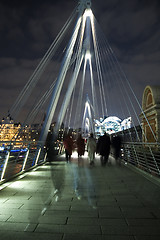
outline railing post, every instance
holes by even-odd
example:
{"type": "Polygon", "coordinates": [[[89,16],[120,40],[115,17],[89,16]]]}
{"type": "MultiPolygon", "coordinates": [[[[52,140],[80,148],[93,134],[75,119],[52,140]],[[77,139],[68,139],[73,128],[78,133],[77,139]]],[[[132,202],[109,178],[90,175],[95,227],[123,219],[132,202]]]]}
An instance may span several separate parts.
{"type": "Polygon", "coordinates": [[[137,163],[139,166],[139,161],[136,149],[134,144],[133,143],[133,148],[135,156],[136,156],[137,163]]]}
{"type": "Polygon", "coordinates": [[[38,151],[35,162],[35,167],[37,165],[39,158],[41,150],[42,147],[38,146],[39,150],[38,148],[38,151]]]}
{"type": "Polygon", "coordinates": [[[27,150],[23,164],[22,169],[22,171],[24,171],[27,161],[29,153],[29,151],[30,143],[28,146],[28,150],[27,150]]]}
{"type": "Polygon", "coordinates": [[[151,170],[149,166],[148,161],[146,154],[145,149],[143,145],[143,143],[141,146],[143,154],[143,155],[145,162],[148,172],[150,172],[151,174],[151,170]]]}
{"type": "Polygon", "coordinates": [[[8,162],[10,155],[10,151],[8,151],[6,157],[5,161],[2,172],[1,177],[1,182],[3,180],[5,173],[8,162]]]}
{"type": "Polygon", "coordinates": [[[160,175],[160,170],[154,155],[152,150],[150,146],[149,145],[149,150],[153,159],[158,172],[158,175],[160,175]]]}

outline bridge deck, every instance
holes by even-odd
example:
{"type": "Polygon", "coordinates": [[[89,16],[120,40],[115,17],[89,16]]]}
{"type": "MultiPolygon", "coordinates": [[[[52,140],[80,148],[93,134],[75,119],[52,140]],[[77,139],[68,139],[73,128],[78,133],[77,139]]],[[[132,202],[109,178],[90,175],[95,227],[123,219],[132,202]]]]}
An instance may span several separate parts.
{"type": "Polygon", "coordinates": [[[156,240],[160,239],[160,188],[139,174],[129,169],[125,166],[115,166],[111,165],[101,168],[98,157],[93,168],[89,167],[87,159],[83,158],[78,165],[76,158],[72,158],[72,163],[66,164],[63,157],[54,162],[38,167],[37,169],[27,173],[11,182],[7,183],[7,186],[0,191],[0,240],[6,240],[10,239],[23,240],[27,239],[68,240],[76,239],[85,240],[95,239],[120,240],[156,240]],[[75,185],[80,190],[74,191],[75,185]]]}

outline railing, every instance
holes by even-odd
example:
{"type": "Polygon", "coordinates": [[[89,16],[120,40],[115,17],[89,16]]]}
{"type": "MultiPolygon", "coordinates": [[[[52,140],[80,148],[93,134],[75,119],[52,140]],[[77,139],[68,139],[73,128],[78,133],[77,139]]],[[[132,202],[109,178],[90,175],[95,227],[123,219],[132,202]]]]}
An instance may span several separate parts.
{"type": "Polygon", "coordinates": [[[0,183],[4,182],[6,180],[10,179],[18,174],[22,173],[25,171],[27,171],[32,168],[45,162],[46,160],[46,154],[45,147],[41,146],[40,142],[16,142],[12,141],[14,142],[0,142],[0,183]]]}
{"type": "Polygon", "coordinates": [[[160,144],[158,143],[143,143],[135,142],[133,143],[129,142],[127,143],[123,143],[122,148],[122,160],[126,163],[132,164],[133,165],[153,175],[160,176],[160,144]]]}

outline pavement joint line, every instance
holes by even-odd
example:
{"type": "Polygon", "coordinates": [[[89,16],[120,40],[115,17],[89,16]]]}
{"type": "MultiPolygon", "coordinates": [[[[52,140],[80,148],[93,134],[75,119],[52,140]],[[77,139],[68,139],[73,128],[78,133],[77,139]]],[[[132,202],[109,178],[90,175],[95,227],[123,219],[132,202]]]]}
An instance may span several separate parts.
{"type": "Polygon", "coordinates": [[[27,225],[24,230],[24,232],[27,232],[28,227],[29,229],[30,224],[31,223],[27,224],[27,225]]]}
{"type": "Polygon", "coordinates": [[[65,233],[62,234],[62,239],[60,240],[64,240],[65,238],[65,233]]]}
{"type": "Polygon", "coordinates": [[[152,212],[150,212],[156,220],[157,219],[158,219],[156,215],[152,212]]]}
{"type": "Polygon", "coordinates": [[[65,225],[68,225],[68,222],[69,218],[67,216],[66,220],[65,225]]]}

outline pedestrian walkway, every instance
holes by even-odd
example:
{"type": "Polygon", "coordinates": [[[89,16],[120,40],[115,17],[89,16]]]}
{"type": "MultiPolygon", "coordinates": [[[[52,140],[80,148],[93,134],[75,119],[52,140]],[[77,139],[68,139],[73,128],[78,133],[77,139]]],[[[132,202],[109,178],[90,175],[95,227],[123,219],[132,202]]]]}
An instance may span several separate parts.
{"type": "Polygon", "coordinates": [[[64,156],[51,163],[47,163],[30,172],[26,173],[13,181],[1,186],[0,197],[0,239],[3,240],[30,240],[34,239],[61,240],[139,240],[160,240],[160,190],[159,186],[153,183],[134,171],[124,165],[118,166],[110,164],[105,167],[101,167],[99,158],[97,156],[94,167],[90,167],[86,157],[78,161],[76,157],[72,157],[72,162],[67,164],[64,160],[64,156]]]}

